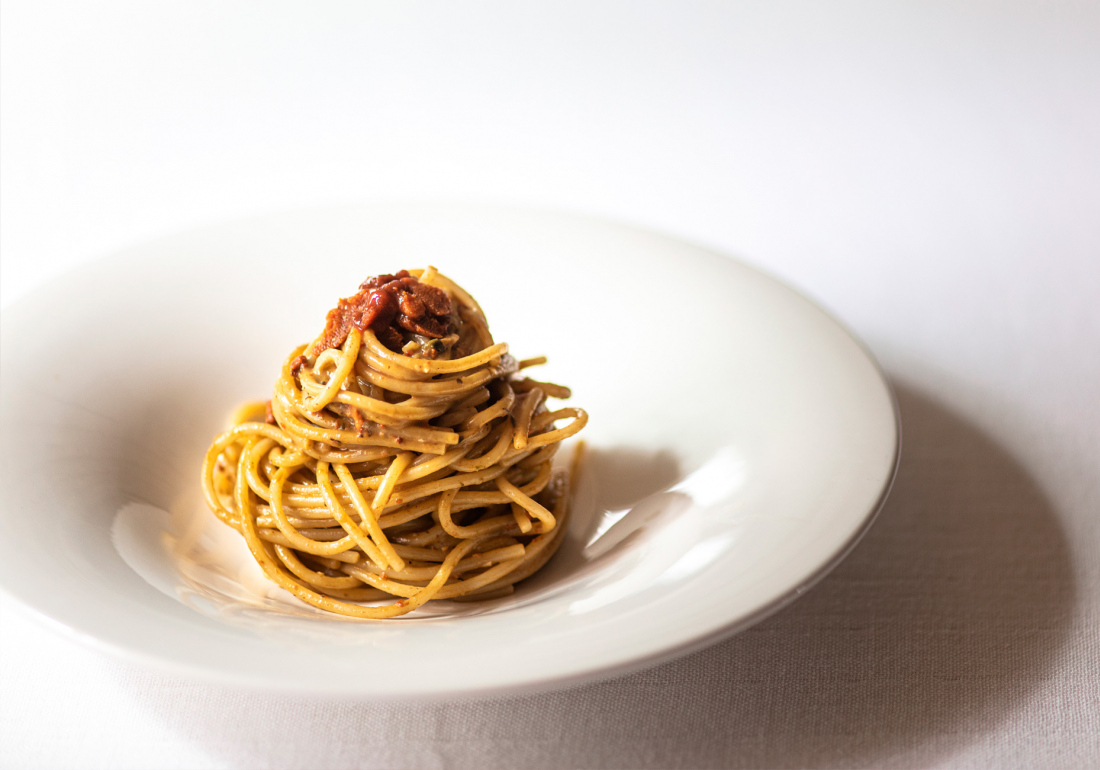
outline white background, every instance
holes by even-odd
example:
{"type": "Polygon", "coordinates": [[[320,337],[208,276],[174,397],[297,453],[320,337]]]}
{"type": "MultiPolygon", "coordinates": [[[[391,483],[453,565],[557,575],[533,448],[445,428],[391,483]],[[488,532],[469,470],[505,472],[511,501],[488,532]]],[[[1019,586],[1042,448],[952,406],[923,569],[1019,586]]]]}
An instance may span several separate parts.
{"type": "Polygon", "coordinates": [[[272,697],[176,679],[69,645],[4,600],[0,605],[0,763],[5,767],[780,767],[825,766],[1100,767],[1100,87],[1100,6],[1094,3],[538,2],[4,2],[0,7],[0,301],[7,305],[82,261],[175,230],[259,212],[357,200],[478,200],[559,208],[618,219],[710,244],[778,275],[830,308],[873,348],[898,390],[906,441],[898,483],[880,521],[848,561],[809,595],[748,633],[672,664],[581,690],[476,704],[386,706],[272,697]]]}

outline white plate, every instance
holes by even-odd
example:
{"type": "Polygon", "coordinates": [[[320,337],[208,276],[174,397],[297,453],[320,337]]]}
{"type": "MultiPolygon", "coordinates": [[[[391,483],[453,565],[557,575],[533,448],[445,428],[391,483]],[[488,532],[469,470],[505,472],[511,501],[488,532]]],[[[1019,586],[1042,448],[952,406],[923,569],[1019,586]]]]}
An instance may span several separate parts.
{"type": "Polygon", "coordinates": [[[295,691],[380,697],[446,697],[524,691],[594,679],[676,656],[746,627],[802,593],[842,558],[870,524],[894,477],[899,437],[892,395],[871,357],[836,321],[786,286],[726,257],[652,233],[566,215],[472,206],[376,205],[270,216],[196,231],[142,246],[71,273],[3,312],[0,368],[3,428],[0,587],[71,636],[124,655],[213,679],[295,691]],[[267,397],[287,350],[315,335],[337,297],[351,294],[367,275],[432,263],[457,280],[481,301],[495,332],[519,357],[548,354],[547,378],[568,384],[592,418],[584,434],[591,449],[576,493],[576,513],[561,553],[512,597],[478,605],[446,603],[404,620],[349,623],[314,613],[258,578],[236,536],[206,513],[198,492],[202,452],[238,401],[267,397]]]}

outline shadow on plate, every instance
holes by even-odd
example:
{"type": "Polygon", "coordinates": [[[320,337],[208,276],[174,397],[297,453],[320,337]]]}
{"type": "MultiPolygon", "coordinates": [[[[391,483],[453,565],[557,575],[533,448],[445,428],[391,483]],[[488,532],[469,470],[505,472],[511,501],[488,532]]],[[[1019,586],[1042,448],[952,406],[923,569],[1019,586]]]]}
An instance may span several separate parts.
{"type": "Polygon", "coordinates": [[[235,766],[555,768],[565,754],[591,768],[883,766],[895,756],[920,747],[922,764],[960,750],[974,733],[987,731],[1017,708],[1048,674],[1070,627],[1075,589],[1066,541],[1052,507],[1024,468],[970,423],[902,384],[897,389],[904,428],[904,449],[894,490],[877,523],[843,564],[799,601],[746,632],[691,656],[619,679],[555,693],[483,702],[425,706],[323,701],[239,692],[157,675],[147,676],[130,694],[169,724],[177,726],[219,761],[235,766]],[[166,707],[162,687],[173,687],[182,697],[166,707]]]}

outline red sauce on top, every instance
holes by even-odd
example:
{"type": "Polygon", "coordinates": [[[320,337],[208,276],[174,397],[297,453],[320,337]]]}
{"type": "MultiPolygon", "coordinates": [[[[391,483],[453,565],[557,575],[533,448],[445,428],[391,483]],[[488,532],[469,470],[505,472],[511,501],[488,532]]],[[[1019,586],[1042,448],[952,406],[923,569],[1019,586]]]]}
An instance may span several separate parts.
{"type": "Polygon", "coordinates": [[[361,284],[359,292],[351,297],[340,299],[338,305],[328,313],[324,333],[310,353],[316,355],[328,349],[341,346],[353,327],[363,331],[371,328],[381,343],[391,350],[399,353],[404,342],[401,330],[431,338],[441,338],[447,334],[450,326],[451,298],[439,288],[421,283],[404,269],[394,275],[385,274],[369,278],[361,284]]]}

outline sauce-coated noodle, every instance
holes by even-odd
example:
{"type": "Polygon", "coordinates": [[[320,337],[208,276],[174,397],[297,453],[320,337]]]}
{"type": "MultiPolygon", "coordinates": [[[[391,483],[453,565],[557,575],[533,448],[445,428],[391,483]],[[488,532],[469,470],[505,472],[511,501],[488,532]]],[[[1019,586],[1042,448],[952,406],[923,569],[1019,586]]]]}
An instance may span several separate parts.
{"type": "Polygon", "coordinates": [[[234,427],[215,440],[205,456],[202,481],[207,502],[218,518],[241,533],[267,578],[314,607],[355,618],[380,619],[402,615],[433,599],[479,600],[510,594],[514,584],[538,570],[558,548],[569,516],[569,475],[551,466],[561,441],[581,431],[588,417],[580,408],[547,409],[546,399],[569,397],[569,388],[520,377],[519,370],[545,362],[544,357],[515,362],[504,343],[494,343],[482,310],[469,294],[432,268],[369,279],[354,297],[342,300],[313,344],[296,348],[286,359],[271,402],[243,406],[233,418],[234,427]]]}

